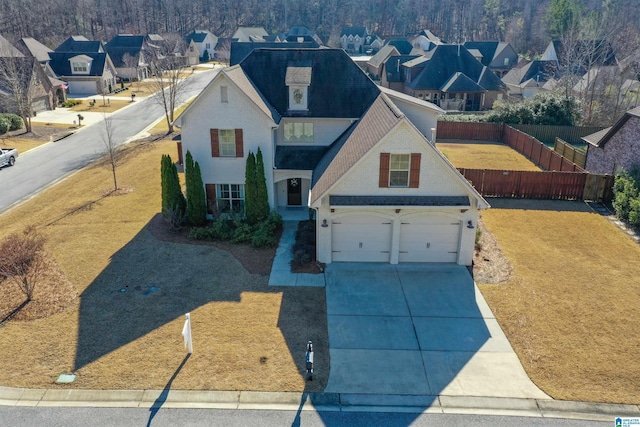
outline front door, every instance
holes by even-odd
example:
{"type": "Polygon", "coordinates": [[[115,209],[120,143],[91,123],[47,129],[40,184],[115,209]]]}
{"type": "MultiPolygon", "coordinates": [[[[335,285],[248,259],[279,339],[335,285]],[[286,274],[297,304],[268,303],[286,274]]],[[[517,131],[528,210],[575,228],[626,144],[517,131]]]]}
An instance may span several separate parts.
{"type": "Polygon", "coordinates": [[[288,199],[287,204],[290,206],[299,206],[302,204],[301,179],[299,178],[287,179],[287,189],[288,199]]]}

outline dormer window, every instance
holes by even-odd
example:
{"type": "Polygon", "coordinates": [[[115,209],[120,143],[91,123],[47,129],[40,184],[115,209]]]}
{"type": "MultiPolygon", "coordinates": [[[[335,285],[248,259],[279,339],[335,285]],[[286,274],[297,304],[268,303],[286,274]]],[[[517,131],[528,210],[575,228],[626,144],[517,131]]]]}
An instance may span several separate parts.
{"type": "Polygon", "coordinates": [[[89,74],[91,68],[92,58],[86,55],[78,55],[69,59],[72,74],[89,74]]]}
{"type": "Polygon", "coordinates": [[[285,82],[289,92],[289,110],[308,110],[308,91],[311,81],[311,67],[289,66],[286,72],[285,82]]]}

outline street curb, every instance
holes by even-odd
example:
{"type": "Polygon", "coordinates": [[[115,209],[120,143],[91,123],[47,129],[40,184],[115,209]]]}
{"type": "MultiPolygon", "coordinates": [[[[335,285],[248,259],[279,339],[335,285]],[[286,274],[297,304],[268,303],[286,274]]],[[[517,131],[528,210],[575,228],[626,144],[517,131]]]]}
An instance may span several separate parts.
{"type": "Polygon", "coordinates": [[[617,417],[640,417],[640,405],[612,404],[544,399],[533,399],[465,396],[393,395],[339,393],[269,392],[249,391],[141,390],[25,389],[0,386],[0,405],[7,406],[46,407],[174,408],[199,408],[249,410],[253,409],[298,411],[303,410],[342,412],[388,412],[489,415],[556,418],[604,421],[612,421],[617,417]]]}

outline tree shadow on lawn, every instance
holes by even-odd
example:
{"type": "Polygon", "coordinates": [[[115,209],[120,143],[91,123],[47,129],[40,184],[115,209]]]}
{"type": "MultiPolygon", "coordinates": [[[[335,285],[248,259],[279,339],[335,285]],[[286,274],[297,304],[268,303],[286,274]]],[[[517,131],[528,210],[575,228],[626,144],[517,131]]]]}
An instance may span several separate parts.
{"type": "MultiPolygon", "coordinates": [[[[325,354],[317,360],[318,373],[313,382],[313,391],[323,391],[327,381],[329,369],[325,295],[323,288],[291,288],[269,287],[265,276],[248,273],[231,253],[206,244],[182,244],[156,240],[146,226],[128,243],[112,256],[110,263],[81,295],[75,371],[175,320],[196,309],[211,302],[241,302],[243,294],[282,294],[277,325],[285,341],[301,377],[305,370],[305,349],[308,340],[313,340],[319,354],[325,354]]],[[[203,346],[198,347],[198,332],[194,329],[195,354],[204,352],[203,346]]],[[[255,364],[264,363],[263,371],[270,369],[268,360],[261,361],[258,354],[255,364]]],[[[260,313],[247,312],[246,316],[258,316],[256,324],[260,322],[260,313]]],[[[233,355],[239,358],[253,356],[250,354],[233,355]]],[[[155,351],[167,350],[149,348],[149,356],[155,351]]],[[[211,330],[219,328],[212,319],[211,330]]],[[[175,341],[181,343],[182,337],[176,334],[175,341]]],[[[255,306],[247,304],[247,311],[255,306]]],[[[251,334],[247,333],[247,340],[251,339],[251,334]]]]}

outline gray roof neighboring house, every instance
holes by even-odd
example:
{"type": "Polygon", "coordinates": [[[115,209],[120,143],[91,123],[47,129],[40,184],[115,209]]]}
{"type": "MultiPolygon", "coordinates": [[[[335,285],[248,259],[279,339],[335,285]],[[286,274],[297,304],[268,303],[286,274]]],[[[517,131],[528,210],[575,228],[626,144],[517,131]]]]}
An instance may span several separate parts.
{"type": "Polygon", "coordinates": [[[367,27],[359,26],[346,26],[348,27],[343,27],[341,32],[340,37],[345,36],[356,36],[356,35],[362,38],[368,34],[366,28],[367,27]]]}
{"type": "Polygon", "coordinates": [[[17,44],[17,48],[25,54],[36,58],[39,62],[44,63],[48,62],[50,58],[49,54],[54,51],[30,36],[19,40],[17,44]]]}
{"type": "Polygon", "coordinates": [[[430,52],[430,58],[419,65],[423,67],[421,72],[410,81],[408,85],[411,89],[418,90],[439,90],[457,73],[463,74],[470,80],[481,86],[488,91],[501,91],[506,89],[501,80],[494,74],[490,72],[486,72],[486,67],[481,64],[467,49],[460,45],[440,45],[430,52]]]}
{"type": "Polygon", "coordinates": [[[136,58],[142,57],[142,62],[146,62],[146,58],[144,58],[144,51],[145,37],[141,35],[119,34],[112,38],[105,46],[105,50],[109,55],[115,67],[128,67],[131,65],[126,63],[125,59],[129,54],[129,57],[136,58]]]}
{"type": "Polygon", "coordinates": [[[87,39],[83,36],[79,36],[71,36],[68,38],[53,51],[56,52],[64,52],[87,53],[100,53],[104,52],[104,47],[102,41],[91,41],[87,39]]]}
{"type": "Polygon", "coordinates": [[[510,46],[510,44],[506,42],[492,41],[479,41],[475,42],[465,42],[464,45],[468,50],[477,50],[481,55],[480,61],[483,65],[492,67],[493,68],[506,68],[513,67],[517,62],[517,55],[510,46]],[[495,59],[496,59],[503,53],[510,57],[515,57],[513,62],[509,61],[509,64],[505,65],[504,62],[497,64],[493,63],[495,59]],[[512,52],[505,52],[509,50],[512,52]]]}
{"type": "Polygon", "coordinates": [[[410,54],[413,49],[412,45],[407,38],[401,37],[394,37],[396,38],[391,38],[386,41],[385,45],[390,45],[395,47],[401,55],[406,55],[410,54]]]}
{"type": "Polygon", "coordinates": [[[592,145],[600,148],[604,147],[609,140],[618,132],[627,121],[633,117],[640,118],[640,105],[628,111],[612,126],[582,138],[586,142],[592,145]]]}
{"type": "Polygon", "coordinates": [[[254,41],[257,38],[263,38],[269,35],[267,31],[262,27],[238,27],[238,28],[232,37],[237,39],[242,42],[249,42],[253,37],[254,41]]]}
{"type": "Polygon", "coordinates": [[[50,54],[51,60],[49,63],[51,67],[58,76],[72,76],[74,75],[71,68],[70,59],[76,56],[84,55],[92,59],[91,67],[88,74],[83,74],[80,76],[102,76],[106,62],[108,57],[108,53],[101,53],[89,52],[85,53],[67,52],[53,52],[50,54]]]}
{"type": "Polygon", "coordinates": [[[415,55],[401,55],[399,56],[390,56],[385,63],[384,71],[386,78],[388,82],[399,82],[403,81],[403,77],[401,65],[416,58],[419,57],[415,55]]]}
{"type": "Polygon", "coordinates": [[[502,79],[505,84],[518,85],[522,84],[530,80],[540,83],[546,82],[554,77],[557,69],[555,61],[541,60],[534,60],[520,67],[515,68],[509,71],[502,79]]]}
{"type": "Polygon", "coordinates": [[[400,53],[395,46],[391,45],[384,45],[376,54],[372,56],[368,63],[368,64],[377,68],[383,63],[391,56],[395,56],[400,55],[400,53]]]}
{"type": "Polygon", "coordinates": [[[19,50],[5,38],[0,35],[0,57],[24,57],[24,54],[19,50]]]}
{"type": "Polygon", "coordinates": [[[186,38],[187,43],[188,43],[192,40],[197,43],[202,43],[205,39],[209,33],[208,31],[204,30],[194,30],[193,32],[189,34],[186,38]]]}
{"type": "Polygon", "coordinates": [[[230,66],[235,65],[239,63],[251,53],[255,49],[263,49],[267,48],[278,49],[309,49],[318,48],[316,41],[298,43],[296,42],[246,42],[232,41],[230,49],[230,66]]]}

